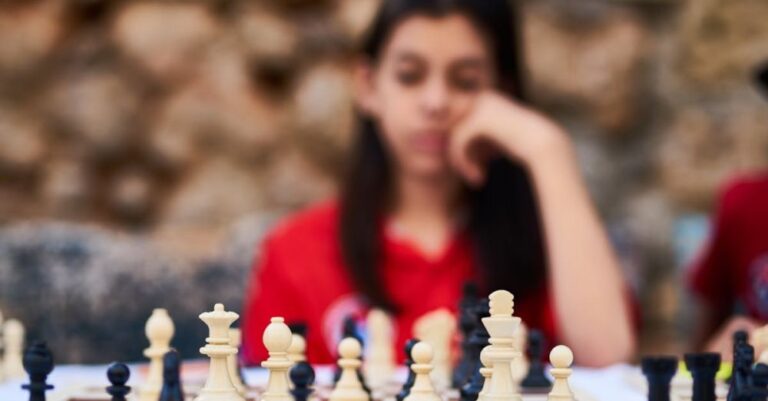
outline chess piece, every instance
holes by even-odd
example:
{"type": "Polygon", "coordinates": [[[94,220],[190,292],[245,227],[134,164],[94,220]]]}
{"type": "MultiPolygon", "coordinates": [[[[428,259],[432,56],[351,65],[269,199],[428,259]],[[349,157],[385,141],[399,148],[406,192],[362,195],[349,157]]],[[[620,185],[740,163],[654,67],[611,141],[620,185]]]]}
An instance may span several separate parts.
{"type": "Polygon", "coordinates": [[[422,316],[414,323],[413,330],[414,336],[427,343],[432,347],[434,354],[434,358],[432,363],[433,367],[431,375],[433,383],[438,390],[444,390],[450,386],[452,374],[451,369],[450,354],[451,344],[456,326],[456,320],[453,314],[445,309],[440,309],[426,314],[422,316]]]}
{"type": "Polygon", "coordinates": [[[23,369],[27,372],[30,382],[22,386],[23,389],[28,390],[30,394],[29,401],[46,401],[45,391],[53,389],[52,385],[47,384],[47,378],[54,368],[54,363],[52,354],[45,342],[37,342],[25,350],[23,357],[23,369]]]}
{"type": "Polygon", "coordinates": [[[305,337],[300,334],[294,332],[292,335],[291,343],[287,352],[289,360],[294,363],[306,361],[306,341],[305,337]]]}
{"type": "Polygon", "coordinates": [[[3,315],[1,310],[0,312],[0,383],[1,383],[5,380],[4,373],[3,352],[4,348],[3,341],[3,331],[2,329],[4,325],[3,324],[3,315]]]}
{"type": "Polygon", "coordinates": [[[768,324],[755,330],[752,335],[753,341],[756,351],[756,355],[758,355],[758,363],[768,364],[768,324]]]}
{"type": "Polygon", "coordinates": [[[20,321],[13,319],[8,319],[3,326],[3,336],[5,348],[3,363],[3,372],[6,380],[24,377],[25,371],[22,360],[23,356],[25,330],[20,321]]]}
{"type": "Polygon", "coordinates": [[[367,325],[369,344],[365,368],[365,375],[367,383],[374,389],[380,389],[387,384],[392,377],[395,369],[394,352],[392,343],[393,333],[392,321],[389,315],[381,309],[372,309],[367,316],[367,325]]]}
{"type": "Polygon", "coordinates": [[[461,401],[476,401],[487,381],[488,385],[491,380],[486,380],[486,376],[489,377],[491,372],[490,363],[486,354],[481,352],[488,344],[489,335],[482,322],[483,318],[490,316],[489,311],[488,299],[477,300],[473,311],[475,323],[469,342],[472,347],[467,350],[469,354],[466,354],[470,360],[470,369],[473,373],[469,381],[461,388],[460,393],[461,401]]]}
{"type": "Polygon", "coordinates": [[[411,370],[415,371],[416,378],[413,386],[409,394],[404,401],[442,401],[441,397],[437,394],[430,375],[433,368],[432,361],[434,354],[430,344],[422,341],[417,343],[412,350],[412,355],[414,362],[411,366],[411,370]]]}
{"type": "Polygon", "coordinates": [[[528,338],[528,328],[522,321],[514,336],[514,348],[520,352],[521,350],[520,357],[515,359],[512,363],[512,372],[513,380],[519,385],[527,375],[530,363],[529,363],[526,351],[526,347],[528,338]]]}
{"type": "Polygon", "coordinates": [[[569,348],[563,345],[559,345],[550,352],[550,361],[553,367],[550,372],[554,378],[554,383],[547,399],[549,401],[576,401],[569,385],[568,379],[573,371],[569,368],[573,362],[573,353],[569,348]]]}
{"type": "Polygon", "coordinates": [[[514,335],[521,322],[520,318],[513,316],[514,308],[514,295],[505,290],[498,290],[489,295],[490,316],[482,319],[482,321],[490,336],[488,345],[484,350],[487,354],[492,366],[492,372],[487,392],[483,394],[483,400],[492,401],[522,401],[521,396],[512,376],[511,367],[515,359],[520,357],[520,351],[514,348],[514,335]]]}
{"type": "Polygon", "coordinates": [[[230,345],[229,328],[239,316],[236,312],[226,311],[223,304],[219,303],[214,306],[214,311],[201,313],[198,317],[208,326],[209,335],[206,339],[206,345],[199,351],[210,358],[210,366],[207,380],[203,388],[194,401],[245,401],[232,383],[227,363],[227,357],[237,353],[236,349],[230,345]]]}
{"type": "Polygon", "coordinates": [[[289,375],[290,379],[293,384],[293,388],[289,391],[293,396],[294,401],[308,401],[314,390],[313,390],[312,385],[314,384],[315,374],[313,369],[310,364],[305,361],[297,361],[290,370],[289,375]]]}
{"type": "Polygon", "coordinates": [[[131,389],[129,386],[125,386],[130,377],[130,371],[127,365],[120,363],[114,363],[107,369],[107,376],[110,386],[106,387],[106,391],[111,397],[111,401],[126,401],[126,396],[130,393],[131,389]]]}
{"type": "Polygon", "coordinates": [[[404,351],[406,357],[405,364],[408,373],[405,381],[402,387],[400,392],[395,396],[396,401],[402,401],[406,398],[415,382],[415,372],[411,369],[411,365],[414,363],[412,355],[412,350],[415,345],[420,341],[416,338],[412,338],[405,342],[404,351]]]}
{"type": "Polygon", "coordinates": [[[369,395],[363,388],[358,375],[361,364],[360,356],[362,351],[360,343],[354,337],[346,337],[339,344],[338,350],[340,357],[338,363],[342,370],[340,377],[329,397],[329,401],[369,401],[369,395]]]}
{"type": "Polygon", "coordinates": [[[139,401],[157,401],[162,388],[163,374],[163,357],[170,349],[170,343],[175,331],[174,324],[169,315],[166,309],[156,308],[152,313],[145,326],[145,334],[149,341],[150,346],[144,350],[144,355],[150,360],[149,369],[144,383],[139,390],[139,401]]]}
{"type": "Polygon", "coordinates": [[[179,354],[176,350],[172,349],[163,356],[163,383],[159,399],[159,401],[184,401],[184,394],[181,379],[181,359],[179,354]]]}
{"type": "Polygon", "coordinates": [[[291,344],[292,338],[292,334],[290,329],[284,322],[283,317],[273,317],[263,334],[263,343],[268,351],[269,357],[266,361],[262,362],[261,366],[269,370],[269,377],[267,387],[262,397],[262,401],[287,401],[291,400],[291,395],[289,391],[288,372],[293,364],[289,358],[287,352],[291,344]]]}
{"type": "Polygon", "coordinates": [[[759,363],[754,366],[753,371],[753,387],[751,396],[750,401],[768,401],[768,365],[761,363],[759,363]]]}
{"type": "Polygon", "coordinates": [[[671,381],[677,370],[678,364],[677,358],[671,357],[647,357],[642,359],[642,373],[646,376],[648,384],[648,401],[670,401],[670,387],[671,381]]]}
{"type": "Polygon", "coordinates": [[[531,330],[528,335],[528,341],[529,369],[527,374],[521,383],[522,388],[541,389],[548,389],[553,385],[545,373],[545,367],[542,361],[542,357],[545,346],[545,340],[543,334],[537,330],[531,330]]]}
{"type": "Polygon", "coordinates": [[[246,387],[242,380],[238,359],[238,355],[242,340],[241,330],[237,328],[231,328],[229,331],[230,344],[237,352],[227,357],[228,370],[230,375],[230,379],[240,395],[245,396],[246,392],[246,387]]]}
{"type": "Polygon", "coordinates": [[[480,355],[481,366],[478,371],[482,379],[482,386],[476,400],[483,401],[485,396],[488,392],[490,384],[490,379],[493,371],[490,358],[487,351],[490,349],[488,348],[483,350],[480,355]]]}
{"type": "Polygon", "coordinates": [[[754,362],[754,349],[751,345],[744,341],[738,341],[734,355],[732,382],[729,388],[727,399],[729,401],[749,401],[749,397],[752,389],[752,366],[754,362]]]}
{"type": "Polygon", "coordinates": [[[685,354],[685,363],[693,378],[693,401],[716,401],[715,388],[715,376],[720,367],[721,359],[720,354],[714,353],[702,353],[698,354],[685,354]]]}
{"type": "Polygon", "coordinates": [[[472,369],[477,366],[475,362],[478,356],[479,350],[477,354],[470,340],[477,321],[475,311],[477,300],[477,285],[473,282],[468,282],[463,285],[462,297],[459,303],[459,309],[458,328],[461,335],[461,355],[458,363],[453,371],[452,384],[453,388],[460,389],[472,379],[474,370],[472,369]]]}

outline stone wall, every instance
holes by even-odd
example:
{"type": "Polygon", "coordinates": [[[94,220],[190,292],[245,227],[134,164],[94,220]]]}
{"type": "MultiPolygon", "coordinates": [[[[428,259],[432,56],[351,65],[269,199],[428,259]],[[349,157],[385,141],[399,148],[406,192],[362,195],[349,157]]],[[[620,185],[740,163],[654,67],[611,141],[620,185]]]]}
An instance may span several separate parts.
{"type": "MultiPolygon", "coordinates": [[[[177,260],[183,274],[194,275],[216,262],[236,284],[245,276],[263,225],[254,225],[333,194],[351,132],[349,67],[356,43],[379,0],[141,1],[117,0],[0,0],[0,265],[7,279],[27,264],[13,255],[60,231],[62,222],[71,230],[87,230],[107,248],[127,234],[159,259],[177,260]]],[[[678,222],[692,214],[709,212],[718,186],[730,176],[765,166],[768,161],[768,105],[750,82],[754,66],[768,60],[768,2],[760,0],[530,0],[522,2],[529,80],[535,103],[565,126],[574,137],[589,184],[644,307],[646,348],[677,348],[681,307],[678,222]]],[[[13,280],[0,285],[0,308],[40,326],[40,318],[13,280]]],[[[135,261],[128,257],[95,264],[104,271],[131,271],[134,262],[149,270],[168,268],[151,258],[135,261]]],[[[99,356],[73,352],[62,360],[97,361],[99,356]]],[[[232,287],[223,286],[207,295],[231,296],[232,287]]],[[[148,315],[154,305],[141,305],[132,316],[148,315]]],[[[138,346],[125,351],[131,357],[137,356],[138,346]]],[[[46,334],[33,326],[31,334],[46,334]]]]}

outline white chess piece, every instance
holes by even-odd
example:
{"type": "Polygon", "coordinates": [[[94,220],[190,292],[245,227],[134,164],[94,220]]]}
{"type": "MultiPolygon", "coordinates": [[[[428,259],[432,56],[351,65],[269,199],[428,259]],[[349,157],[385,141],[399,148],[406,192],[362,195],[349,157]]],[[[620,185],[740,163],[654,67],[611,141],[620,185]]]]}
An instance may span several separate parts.
{"type": "Polygon", "coordinates": [[[287,351],[289,360],[294,364],[302,361],[306,361],[306,341],[303,336],[297,333],[292,333],[291,343],[287,351]]]}
{"type": "Polygon", "coordinates": [[[516,358],[520,358],[520,352],[514,348],[514,337],[521,321],[519,317],[513,316],[514,308],[514,295],[504,290],[498,290],[489,295],[490,316],[481,319],[490,336],[489,344],[484,351],[491,363],[492,369],[489,386],[483,398],[486,401],[522,401],[517,385],[512,376],[511,367],[516,358]]]}
{"type": "Polygon", "coordinates": [[[413,330],[413,336],[431,345],[434,351],[433,369],[431,374],[434,385],[439,390],[447,389],[450,385],[452,376],[450,355],[451,345],[455,329],[457,325],[454,315],[445,309],[438,309],[422,316],[414,323],[413,330]]]}
{"type": "Polygon", "coordinates": [[[227,357],[228,370],[230,375],[230,379],[240,395],[245,396],[246,392],[246,387],[240,376],[238,361],[239,348],[241,347],[242,337],[241,330],[237,328],[230,328],[229,333],[230,344],[237,352],[227,357]]]}
{"type": "Polygon", "coordinates": [[[481,352],[480,359],[482,366],[479,370],[482,377],[484,378],[483,385],[479,394],[477,401],[485,401],[484,395],[487,394],[491,382],[490,378],[493,371],[491,365],[492,364],[488,353],[489,348],[485,347],[481,352]]]}
{"type": "Polygon", "coordinates": [[[237,353],[236,349],[230,345],[231,341],[229,333],[230,325],[239,318],[238,313],[226,311],[223,304],[219,303],[214,306],[214,311],[201,313],[198,317],[208,326],[209,335],[206,339],[206,345],[199,351],[210,358],[210,366],[206,383],[194,401],[246,401],[238,392],[231,380],[227,361],[228,357],[237,353]]]}
{"type": "Polygon", "coordinates": [[[547,399],[549,401],[576,401],[569,385],[568,380],[572,372],[570,368],[573,362],[573,353],[567,346],[559,345],[550,351],[550,362],[553,367],[550,372],[554,379],[553,385],[547,399]]]}
{"type": "Polygon", "coordinates": [[[414,362],[410,367],[416,375],[414,383],[409,394],[403,401],[442,401],[441,397],[435,391],[430,374],[433,368],[432,361],[434,354],[431,344],[421,341],[412,348],[411,356],[414,362]]]}
{"type": "Polygon", "coordinates": [[[385,386],[391,379],[395,370],[394,352],[392,340],[393,336],[393,332],[392,321],[389,315],[381,309],[372,309],[367,316],[367,327],[369,343],[365,360],[365,371],[367,383],[372,389],[377,390],[385,386]]]}
{"type": "Polygon", "coordinates": [[[511,368],[514,381],[519,385],[526,376],[529,369],[529,362],[526,353],[528,330],[526,326],[522,321],[514,337],[514,346],[517,351],[520,351],[520,357],[513,360],[511,368]]]}
{"type": "Polygon", "coordinates": [[[768,364],[768,324],[755,330],[751,335],[753,344],[755,348],[756,354],[758,356],[757,363],[768,364]]]}
{"type": "Polygon", "coordinates": [[[291,401],[292,397],[289,391],[288,371],[294,363],[288,357],[288,350],[292,341],[292,334],[290,329],[284,322],[284,318],[280,317],[273,317],[262,335],[263,342],[269,354],[269,358],[260,365],[269,370],[269,377],[267,387],[262,396],[262,401],[291,401]]]}
{"type": "Polygon", "coordinates": [[[4,371],[3,354],[4,354],[3,350],[4,350],[2,329],[3,327],[3,318],[2,311],[0,311],[0,382],[1,384],[4,380],[4,371]]]}
{"type": "Polygon", "coordinates": [[[340,342],[338,347],[339,357],[338,365],[343,369],[341,375],[335,387],[332,391],[329,397],[329,401],[368,401],[369,397],[358,378],[357,374],[357,370],[361,365],[360,356],[362,351],[360,343],[356,339],[351,337],[347,337],[340,342]]]}
{"type": "Polygon", "coordinates": [[[150,346],[144,350],[144,355],[150,359],[150,364],[146,379],[144,383],[139,390],[139,401],[156,401],[159,397],[162,388],[163,380],[163,357],[170,349],[170,343],[175,331],[174,325],[166,309],[156,308],[152,313],[145,326],[145,334],[149,341],[150,346]]]}
{"type": "Polygon", "coordinates": [[[3,324],[3,336],[5,343],[5,350],[3,364],[3,371],[6,379],[11,379],[20,378],[25,376],[25,372],[23,367],[22,358],[24,343],[25,330],[20,321],[14,319],[10,319],[3,324]]]}

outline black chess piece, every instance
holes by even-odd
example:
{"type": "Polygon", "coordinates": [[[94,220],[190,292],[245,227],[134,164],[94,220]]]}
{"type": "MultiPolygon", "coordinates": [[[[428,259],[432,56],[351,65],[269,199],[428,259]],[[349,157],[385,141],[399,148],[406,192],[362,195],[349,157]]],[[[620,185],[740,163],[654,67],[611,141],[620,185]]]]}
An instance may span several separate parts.
{"type": "Polygon", "coordinates": [[[304,361],[296,363],[291,369],[289,373],[290,380],[292,381],[293,387],[290,391],[294,398],[294,401],[307,401],[313,392],[312,386],[314,383],[315,377],[315,373],[310,364],[304,361]]]}
{"type": "Polygon", "coordinates": [[[693,392],[692,401],[716,401],[715,386],[715,376],[720,367],[721,357],[719,353],[700,353],[696,354],[686,354],[684,357],[687,368],[690,372],[693,378],[693,392]]]}
{"type": "Polygon", "coordinates": [[[768,97],[768,61],[759,66],[756,71],[755,76],[755,81],[757,82],[758,86],[763,94],[768,97]]]}
{"type": "Polygon", "coordinates": [[[53,389],[52,385],[47,384],[47,378],[54,368],[53,356],[45,342],[35,342],[25,350],[23,357],[23,366],[28,375],[30,380],[29,384],[22,385],[22,389],[27,390],[30,392],[29,401],[46,401],[45,391],[53,389]]]}
{"type": "Polygon", "coordinates": [[[544,350],[546,346],[544,337],[541,331],[533,329],[529,331],[527,352],[529,361],[529,369],[527,374],[521,383],[522,388],[544,389],[551,389],[552,383],[545,373],[545,367],[542,361],[544,350]]]}
{"type": "Polygon", "coordinates": [[[678,362],[677,358],[673,357],[644,357],[641,363],[643,373],[646,377],[648,382],[648,401],[670,401],[670,387],[671,381],[677,370],[678,362]]]}
{"type": "Polygon", "coordinates": [[[470,341],[473,347],[472,354],[477,355],[474,359],[472,367],[473,374],[471,378],[460,390],[460,401],[476,401],[483,386],[485,379],[479,371],[482,366],[480,355],[484,347],[488,345],[489,335],[485,327],[482,323],[482,318],[490,316],[488,300],[487,298],[476,300],[475,313],[476,324],[470,338],[470,341]]]}
{"type": "Polygon", "coordinates": [[[473,282],[466,282],[463,287],[463,296],[459,303],[459,312],[458,327],[461,334],[461,356],[452,376],[452,387],[458,389],[462,387],[471,379],[472,375],[473,360],[476,360],[479,356],[473,354],[473,347],[470,341],[471,335],[476,323],[475,314],[475,308],[477,300],[477,285],[473,282]]]}
{"type": "Polygon", "coordinates": [[[745,342],[737,342],[733,358],[733,371],[732,378],[727,397],[727,401],[749,401],[752,387],[752,366],[754,363],[754,348],[749,344],[745,342]]]}
{"type": "Polygon", "coordinates": [[[184,401],[184,396],[180,377],[181,363],[181,359],[179,353],[174,349],[172,349],[163,356],[163,384],[160,395],[159,401],[184,401]]]}
{"type": "Polygon", "coordinates": [[[130,377],[130,371],[127,365],[120,363],[114,363],[107,369],[107,377],[111,385],[106,388],[106,392],[110,395],[112,401],[126,401],[126,396],[131,392],[131,387],[127,386],[126,385],[130,377]]]}
{"type": "Polygon", "coordinates": [[[405,381],[401,390],[395,397],[397,401],[402,401],[409,395],[412,388],[415,382],[416,376],[415,372],[410,368],[414,362],[413,358],[411,354],[413,347],[420,341],[415,338],[411,338],[406,342],[404,350],[406,357],[405,365],[408,370],[408,375],[405,381]]]}
{"type": "Polygon", "coordinates": [[[754,366],[752,375],[753,381],[753,387],[750,401],[768,401],[768,365],[759,363],[754,366]]]}
{"type": "MultiPolygon", "coordinates": [[[[733,361],[735,365],[736,360],[736,354],[738,349],[740,345],[748,343],[748,336],[749,336],[747,332],[743,330],[739,330],[734,332],[732,336],[732,349],[733,361]]],[[[731,372],[731,376],[727,379],[727,383],[731,386],[733,385],[734,373],[731,372]]],[[[735,366],[734,367],[734,371],[735,373],[735,366]]]]}

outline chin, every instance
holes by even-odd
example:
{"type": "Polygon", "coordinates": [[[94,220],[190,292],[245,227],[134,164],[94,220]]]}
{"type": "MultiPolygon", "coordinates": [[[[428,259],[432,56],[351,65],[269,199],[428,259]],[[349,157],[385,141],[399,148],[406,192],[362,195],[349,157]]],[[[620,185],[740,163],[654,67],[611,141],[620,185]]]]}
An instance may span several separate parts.
{"type": "Polygon", "coordinates": [[[411,175],[419,177],[423,179],[439,179],[444,178],[448,175],[452,175],[452,170],[450,166],[444,158],[433,158],[421,157],[416,160],[412,160],[409,164],[408,169],[411,175]]]}

